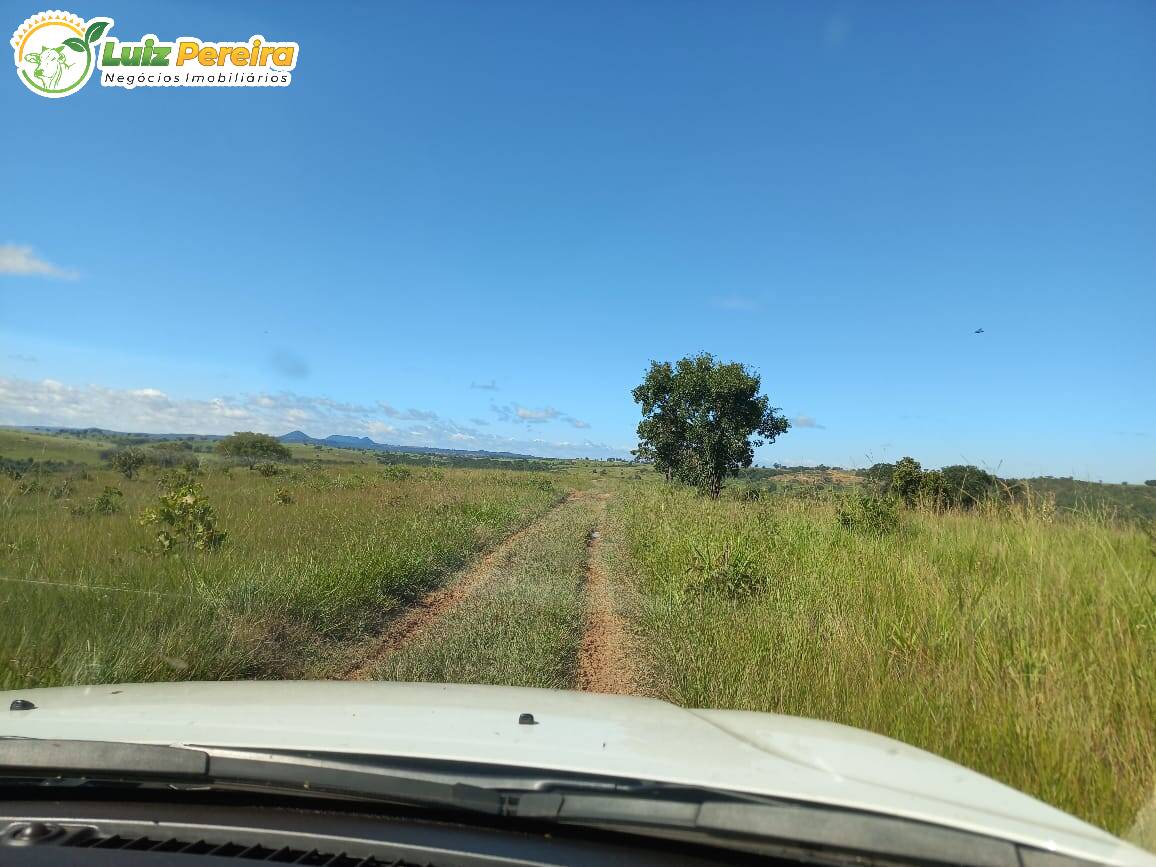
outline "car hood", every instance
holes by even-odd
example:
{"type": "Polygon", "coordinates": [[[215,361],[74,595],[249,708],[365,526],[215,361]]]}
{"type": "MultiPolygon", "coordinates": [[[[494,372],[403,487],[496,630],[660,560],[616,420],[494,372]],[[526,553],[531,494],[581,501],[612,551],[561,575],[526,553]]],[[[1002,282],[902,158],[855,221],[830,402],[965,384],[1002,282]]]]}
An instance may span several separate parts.
{"type": "Polygon", "coordinates": [[[619,776],[719,788],[863,810],[930,822],[1104,863],[1156,867],[1156,858],[1082,821],[979,774],[901,742],[837,724],[755,712],[686,709],[655,699],[509,687],[377,682],[232,681],[109,685],[0,692],[0,736],[104,740],[159,744],[324,751],[472,762],[619,776]],[[34,703],[33,710],[6,710],[18,698],[34,703]],[[533,713],[536,725],[518,724],[522,713],[533,713]]]}

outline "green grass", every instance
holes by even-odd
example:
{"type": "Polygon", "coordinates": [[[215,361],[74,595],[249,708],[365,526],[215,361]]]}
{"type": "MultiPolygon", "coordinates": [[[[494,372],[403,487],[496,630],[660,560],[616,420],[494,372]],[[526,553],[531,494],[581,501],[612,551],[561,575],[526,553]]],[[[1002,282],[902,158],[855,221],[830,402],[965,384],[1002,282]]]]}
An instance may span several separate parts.
{"type": "Polygon", "coordinates": [[[624,539],[618,569],[637,575],[633,627],[649,649],[644,674],[650,691],[684,705],[769,711],[837,721],[901,739],[978,770],[1118,833],[1128,828],[1141,804],[1151,796],[1156,775],[1156,575],[1151,540],[1140,529],[1093,516],[1049,518],[1046,513],[905,514],[899,533],[882,537],[855,536],[838,524],[835,503],[778,498],[758,503],[712,502],[653,486],[635,486],[615,507],[613,523],[624,539]]]}
{"type": "Polygon", "coordinates": [[[68,462],[94,464],[99,463],[99,451],[113,447],[111,441],[87,439],[76,437],[28,432],[17,430],[0,428],[0,458],[19,460],[32,459],[38,461],[68,462]]]}
{"type": "Polygon", "coordinates": [[[61,491],[65,473],[37,474],[38,489],[27,494],[29,478],[0,480],[0,590],[5,595],[0,624],[0,689],[100,682],[295,676],[328,669],[336,648],[375,632],[401,603],[421,593],[557,501],[563,494],[558,477],[496,471],[416,471],[403,479],[389,479],[380,467],[299,469],[268,479],[242,469],[202,474],[205,491],[229,537],[218,551],[161,555],[154,551],[151,528],[139,525],[138,516],[159,494],[155,470],[132,482],[96,469],[61,491]],[[109,484],[122,489],[118,514],[71,515],[73,507],[90,501],[109,484]],[[291,506],[275,502],[275,491],[286,488],[295,500],[291,506]]]}
{"type": "Polygon", "coordinates": [[[509,552],[495,563],[492,578],[421,637],[388,657],[371,675],[377,679],[461,683],[475,683],[573,689],[577,652],[583,629],[586,605],[582,591],[589,534],[602,507],[593,497],[567,502],[529,530],[509,552]]]}

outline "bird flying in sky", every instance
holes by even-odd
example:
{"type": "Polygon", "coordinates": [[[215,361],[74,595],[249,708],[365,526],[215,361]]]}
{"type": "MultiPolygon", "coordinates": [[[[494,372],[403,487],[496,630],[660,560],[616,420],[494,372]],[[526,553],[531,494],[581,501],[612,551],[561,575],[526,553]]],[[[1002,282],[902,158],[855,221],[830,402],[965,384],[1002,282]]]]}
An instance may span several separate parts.
{"type": "Polygon", "coordinates": [[[974,331],[975,334],[980,334],[984,333],[984,329],[983,328],[979,328],[974,331]]]}

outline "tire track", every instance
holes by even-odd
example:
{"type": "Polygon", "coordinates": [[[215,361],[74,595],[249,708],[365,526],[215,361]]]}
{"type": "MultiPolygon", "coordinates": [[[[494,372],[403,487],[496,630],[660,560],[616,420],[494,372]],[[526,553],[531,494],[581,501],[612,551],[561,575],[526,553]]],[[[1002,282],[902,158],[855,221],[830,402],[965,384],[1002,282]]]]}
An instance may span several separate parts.
{"type": "Polygon", "coordinates": [[[631,663],[631,651],[628,633],[622,620],[615,610],[613,588],[606,571],[602,553],[602,529],[604,524],[601,520],[589,537],[586,583],[588,602],[587,622],[578,655],[577,688],[583,691],[612,694],[638,694],[637,682],[631,663]]]}
{"type": "Polygon", "coordinates": [[[378,643],[365,655],[348,668],[341,678],[345,680],[366,680],[381,660],[421,635],[449,611],[462,603],[495,576],[496,568],[521,541],[551,515],[569,503],[584,498],[585,492],[575,491],[534,521],[507,537],[476,563],[462,572],[449,584],[427,593],[386,625],[378,643]]]}

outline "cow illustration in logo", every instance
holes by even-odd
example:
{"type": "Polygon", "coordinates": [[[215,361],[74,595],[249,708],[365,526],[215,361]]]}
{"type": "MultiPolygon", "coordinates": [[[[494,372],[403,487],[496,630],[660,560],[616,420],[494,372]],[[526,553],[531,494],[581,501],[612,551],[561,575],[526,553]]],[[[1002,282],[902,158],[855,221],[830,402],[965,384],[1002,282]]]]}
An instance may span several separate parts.
{"type": "Polygon", "coordinates": [[[86,21],[66,11],[46,11],[28,18],[14,34],[11,41],[18,75],[24,84],[34,93],[51,98],[66,96],[75,92],[87,82],[96,66],[95,47],[113,21],[106,18],[97,18],[86,21]]]}

